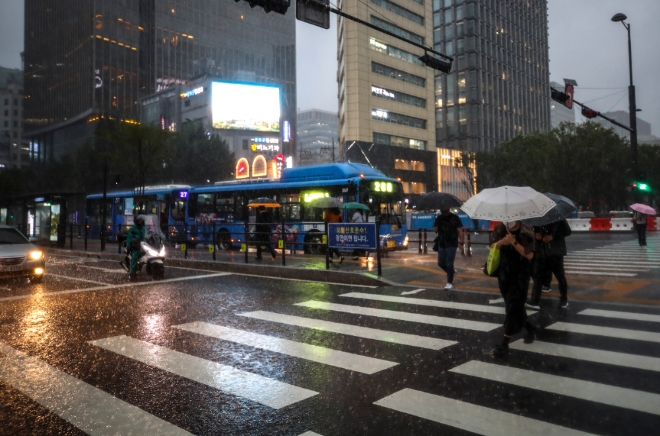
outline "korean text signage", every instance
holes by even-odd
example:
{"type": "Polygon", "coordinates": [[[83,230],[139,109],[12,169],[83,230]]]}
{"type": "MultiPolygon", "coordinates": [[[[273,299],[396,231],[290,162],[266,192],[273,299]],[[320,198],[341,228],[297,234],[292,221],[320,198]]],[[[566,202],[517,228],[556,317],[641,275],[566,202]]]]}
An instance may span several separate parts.
{"type": "Polygon", "coordinates": [[[329,236],[328,243],[329,247],[343,249],[364,249],[377,250],[376,231],[376,223],[328,223],[328,231],[329,236]]]}

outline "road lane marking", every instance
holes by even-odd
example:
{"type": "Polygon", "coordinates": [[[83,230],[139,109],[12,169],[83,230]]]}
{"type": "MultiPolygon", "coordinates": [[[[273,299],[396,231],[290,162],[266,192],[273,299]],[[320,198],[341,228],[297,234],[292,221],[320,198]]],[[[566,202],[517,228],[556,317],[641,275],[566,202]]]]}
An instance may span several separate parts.
{"type": "Polygon", "coordinates": [[[614,328],[583,324],[558,322],[545,328],[547,330],[563,331],[566,332],[593,335],[604,336],[612,338],[626,339],[660,343],[660,333],[645,331],[625,329],[614,328]]]}
{"type": "MultiPolygon", "coordinates": [[[[423,306],[460,310],[499,314],[505,314],[505,308],[473,304],[442,301],[438,300],[422,299],[416,298],[381,295],[352,292],[353,293],[342,294],[338,296],[342,297],[371,300],[423,306]]],[[[538,313],[535,311],[527,311],[528,315],[538,313]]]]}
{"type": "Polygon", "coordinates": [[[319,434],[311,431],[306,431],[306,432],[298,436],[323,436],[319,434]]]}
{"type": "Polygon", "coordinates": [[[380,286],[372,285],[363,285],[346,283],[330,282],[312,280],[300,279],[288,278],[272,276],[240,273],[231,273],[238,276],[242,276],[262,278],[269,278],[279,280],[294,281],[306,283],[317,283],[331,285],[337,285],[349,287],[374,288],[378,288],[380,286]]]}
{"type": "Polygon", "coordinates": [[[407,295],[416,294],[422,292],[426,290],[425,288],[421,288],[423,289],[419,289],[410,291],[403,292],[399,295],[407,295]]]}
{"type": "Polygon", "coordinates": [[[660,322],[660,315],[625,312],[605,310],[591,309],[587,309],[577,313],[580,315],[596,316],[601,317],[623,319],[641,321],[660,322]]]}
{"type": "Polygon", "coordinates": [[[489,299],[489,304],[493,304],[504,303],[504,298],[500,298],[496,299],[489,299]]]}
{"type": "Polygon", "coordinates": [[[430,349],[437,350],[457,344],[458,342],[435,338],[364,327],[321,320],[263,311],[252,312],[239,314],[240,316],[292,325],[358,337],[430,349]]]}
{"type": "Polygon", "coordinates": [[[100,272],[112,273],[116,274],[119,273],[123,274],[127,274],[127,271],[122,268],[112,269],[93,266],[87,265],[78,265],[81,267],[97,270],[102,271],[100,272]]]}
{"type": "Polygon", "coordinates": [[[566,268],[576,268],[574,269],[588,268],[593,270],[614,271],[622,271],[649,272],[651,268],[657,268],[659,267],[641,266],[628,266],[617,264],[601,264],[593,263],[589,261],[582,261],[578,262],[572,261],[566,261],[564,264],[566,268]]]}
{"type": "Polygon", "coordinates": [[[172,327],[178,329],[257,348],[278,353],[367,374],[372,374],[398,365],[398,363],[340,351],[320,346],[307,344],[275,337],[202,322],[193,322],[172,327]]]}
{"type": "Polygon", "coordinates": [[[630,266],[634,266],[656,268],[660,268],[657,262],[633,261],[626,261],[606,260],[576,257],[569,258],[565,258],[565,264],[569,262],[574,263],[588,263],[598,265],[630,266]]]}
{"type": "Polygon", "coordinates": [[[102,282],[85,279],[80,278],[61,275],[49,273],[45,275],[49,277],[54,277],[64,279],[70,279],[70,280],[86,282],[91,283],[108,286],[112,285],[104,282],[102,282]]]}
{"type": "Polygon", "coordinates": [[[233,274],[231,273],[216,273],[214,274],[202,275],[198,276],[184,277],[154,281],[131,283],[127,283],[114,285],[110,285],[88,288],[76,289],[61,291],[36,294],[24,295],[0,298],[0,302],[26,299],[42,297],[46,297],[87,292],[111,290],[111,289],[126,288],[142,286],[156,285],[175,282],[219,277],[233,274]]]}
{"type": "Polygon", "coordinates": [[[572,346],[539,341],[537,340],[531,344],[524,344],[524,342],[519,340],[510,344],[511,349],[547,355],[610,365],[660,372],[660,358],[624,353],[572,346]]]}
{"type": "Polygon", "coordinates": [[[500,327],[500,325],[491,323],[435,316],[379,309],[368,308],[310,300],[305,302],[297,303],[295,305],[304,307],[362,315],[405,321],[421,323],[456,328],[486,332],[494,330],[500,327]]]}
{"type": "Polygon", "coordinates": [[[476,434],[487,436],[509,436],[513,435],[540,436],[586,436],[590,434],[541,421],[465,402],[406,388],[382,399],[373,404],[419,417],[476,434]]]}
{"type": "Polygon", "coordinates": [[[0,379],[55,414],[87,434],[99,436],[125,434],[143,435],[147,434],[170,435],[189,435],[191,434],[167,422],[51,366],[40,360],[15,349],[1,342],[0,344],[0,379]]]}
{"type": "Polygon", "coordinates": [[[317,395],[318,393],[259,375],[183,353],[123,335],[88,342],[88,343],[126,357],[217,389],[227,393],[251,400],[275,409],[279,409],[317,395]]]}
{"type": "Polygon", "coordinates": [[[471,361],[449,370],[451,372],[536,390],[575,398],[652,414],[660,416],[660,395],[647,392],[630,389],[544,373],[476,361],[471,361]]]}
{"type": "Polygon", "coordinates": [[[589,269],[579,269],[565,268],[565,272],[574,274],[579,275],[595,275],[599,276],[618,277],[634,277],[638,274],[626,273],[616,273],[596,272],[589,269]]]}

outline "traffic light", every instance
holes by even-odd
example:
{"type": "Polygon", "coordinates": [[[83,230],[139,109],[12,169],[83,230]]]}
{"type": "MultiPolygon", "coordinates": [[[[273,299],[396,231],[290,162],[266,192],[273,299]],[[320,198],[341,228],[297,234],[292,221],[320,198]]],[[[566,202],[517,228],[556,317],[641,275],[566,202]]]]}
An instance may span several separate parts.
{"type": "Polygon", "coordinates": [[[594,110],[587,107],[582,107],[581,113],[584,117],[589,119],[597,117],[599,114],[599,112],[595,111],[594,110]]]}
{"type": "MultiPolygon", "coordinates": [[[[284,15],[286,13],[290,5],[290,0],[246,0],[252,9],[256,6],[262,7],[267,14],[272,11],[284,15]]],[[[235,0],[237,2],[241,0],[235,0]]]]}
{"type": "Polygon", "coordinates": [[[451,71],[452,63],[438,59],[434,57],[429,56],[426,52],[424,55],[418,58],[422,63],[431,68],[445,73],[449,73],[451,71]]]}
{"type": "Polygon", "coordinates": [[[554,88],[551,88],[551,96],[552,100],[554,100],[562,104],[564,106],[569,98],[569,96],[565,93],[560,91],[554,88]]]}
{"type": "Polygon", "coordinates": [[[651,192],[651,188],[650,187],[646,182],[641,181],[639,182],[633,182],[630,187],[634,190],[645,192],[651,192]]]}

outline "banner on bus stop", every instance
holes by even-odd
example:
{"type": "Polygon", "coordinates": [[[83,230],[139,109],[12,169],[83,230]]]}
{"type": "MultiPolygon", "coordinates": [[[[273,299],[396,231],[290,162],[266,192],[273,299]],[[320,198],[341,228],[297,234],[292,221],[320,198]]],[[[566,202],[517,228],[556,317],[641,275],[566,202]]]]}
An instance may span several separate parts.
{"type": "Polygon", "coordinates": [[[330,248],[347,249],[356,249],[377,250],[376,227],[376,223],[328,223],[328,233],[329,237],[328,244],[330,248]]]}

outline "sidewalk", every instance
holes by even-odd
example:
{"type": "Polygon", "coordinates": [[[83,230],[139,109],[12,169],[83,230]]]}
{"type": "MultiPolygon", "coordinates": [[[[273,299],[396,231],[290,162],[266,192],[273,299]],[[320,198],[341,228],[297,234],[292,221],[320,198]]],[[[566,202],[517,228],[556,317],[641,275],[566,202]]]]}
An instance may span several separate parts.
{"type": "MultiPolygon", "coordinates": [[[[237,250],[217,251],[215,261],[208,247],[200,246],[188,250],[187,259],[180,246],[167,247],[167,264],[174,266],[295,279],[373,286],[400,285],[418,288],[443,288],[446,283],[446,275],[437,265],[437,256],[429,244],[427,254],[418,254],[418,247],[415,243],[409,250],[385,254],[381,261],[382,276],[377,276],[377,264],[374,253],[367,259],[352,260],[349,253],[345,253],[345,260],[341,265],[336,257],[326,270],[325,256],[286,253],[285,258],[286,265],[282,265],[282,256],[279,249],[277,259],[273,262],[266,253],[261,261],[257,260],[255,249],[251,247],[246,265],[245,253],[237,250]]],[[[569,275],[569,299],[622,302],[636,304],[660,304],[659,280],[617,279],[594,276],[569,275]],[[642,295],[628,295],[633,293],[642,295]]],[[[471,257],[458,254],[455,263],[457,273],[454,283],[454,291],[473,291],[493,293],[493,299],[500,298],[497,279],[483,275],[482,268],[487,256],[486,246],[480,243],[480,238],[475,238],[471,257]]],[[[46,248],[46,252],[96,257],[120,260],[116,243],[107,243],[105,253],[100,252],[100,240],[88,241],[88,251],[84,251],[84,241],[74,239],[73,251],[69,250],[69,240],[65,249],[46,248]]],[[[543,297],[559,298],[554,281],[553,291],[543,297]]]]}

